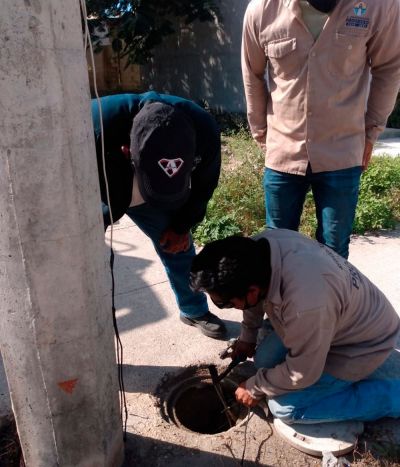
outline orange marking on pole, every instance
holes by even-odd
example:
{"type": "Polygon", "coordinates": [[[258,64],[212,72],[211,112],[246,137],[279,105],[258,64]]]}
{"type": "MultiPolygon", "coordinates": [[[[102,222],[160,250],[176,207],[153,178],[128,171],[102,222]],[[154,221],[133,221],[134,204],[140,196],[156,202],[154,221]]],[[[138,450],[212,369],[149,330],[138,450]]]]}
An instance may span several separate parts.
{"type": "Polygon", "coordinates": [[[58,383],[58,386],[67,393],[72,394],[78,380],[77,378],[75,379],[69,380],[61,382],[58,383]]]}

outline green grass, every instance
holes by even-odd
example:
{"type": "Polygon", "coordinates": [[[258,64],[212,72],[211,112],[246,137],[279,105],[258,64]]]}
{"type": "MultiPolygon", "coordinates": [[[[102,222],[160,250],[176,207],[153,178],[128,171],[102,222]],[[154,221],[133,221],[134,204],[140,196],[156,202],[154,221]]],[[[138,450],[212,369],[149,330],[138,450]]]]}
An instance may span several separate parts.
{"type": "MultiPolygon", "coordinates": [[[[253,235],[265,228],[265,209],[262,182],[264,166],[264,155],[254,142],[245,127],[238,124],[233,131],[227,131],[222,138],[222,168],[219,184],[208,206],[206,217],[197,227],[194,232],[194,238],[197,244],[202,244],[234,234],[253,235]]],[[[359,234],[380,229],[393,229],[400,220],[400,157],[374,157],[361,179],[359,201],[353,228],[353,232],[359,234]]],[[[299,231],[314,238],[316,226],[315,209],[312,194],[308,193],[306,198],[299,231]]]]}

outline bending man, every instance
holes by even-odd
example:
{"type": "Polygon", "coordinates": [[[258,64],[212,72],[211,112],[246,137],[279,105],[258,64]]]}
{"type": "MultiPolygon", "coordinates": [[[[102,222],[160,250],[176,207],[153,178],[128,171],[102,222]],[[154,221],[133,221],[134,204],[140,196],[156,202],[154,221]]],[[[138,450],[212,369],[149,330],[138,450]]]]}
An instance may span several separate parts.
{"type": "MultiPolygon", "coordinates": [[[[127,214],[144,233],[153,241],[154,247],[164,266],[180,310],[180,318],[183,323],[197,327],[206,337],[221,338],[225,332],[224,322],[209,312],[206,297],[203,293],[194,293],[189,286],[189,274],[191,261],[195,254],[190,229],[204,218],[207,204],[218,182],[220,170],[220,134],[214,119],[199,106],[188,100],[178,97],[149,92],[142,94],[120,94],[101,98],[101,103],[104,137],[106,169],[113,222],[127,214]]],[[[105,228],[111,223],[103,171],[100,114],[97,101],[92,99],[92,109],[105,228]]]]}

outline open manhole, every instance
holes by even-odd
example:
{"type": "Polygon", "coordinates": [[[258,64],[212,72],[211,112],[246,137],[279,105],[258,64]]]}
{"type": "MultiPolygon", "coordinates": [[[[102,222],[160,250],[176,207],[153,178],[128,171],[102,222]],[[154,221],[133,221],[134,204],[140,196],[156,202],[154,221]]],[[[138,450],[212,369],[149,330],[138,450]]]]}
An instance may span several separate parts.
{"type": "Polygon", "coordinates": [[[190,367],[180,374],[166,377],[158,389],[158,394],[163,418],[181,428],[202,434],[216,434],[226,431],[242,422],[245,418],[248,412],[245,407],[237,403],[234,395],[237,383],[226,377],[221,383],[221,387],[226,406],[222,403],[212,383],[208,367],[190,367]],[[227,412],[226,407],[230,408],[227,412]]]}

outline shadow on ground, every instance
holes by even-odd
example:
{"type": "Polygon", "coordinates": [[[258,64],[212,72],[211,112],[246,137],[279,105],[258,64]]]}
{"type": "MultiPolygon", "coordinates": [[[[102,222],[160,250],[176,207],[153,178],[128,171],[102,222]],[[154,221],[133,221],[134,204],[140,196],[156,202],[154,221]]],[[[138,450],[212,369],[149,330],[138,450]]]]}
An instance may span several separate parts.
{"type": "MultiPolygon", "coordinates": [[[[223,467],[236,467],[240,465],[241,458],[231,457],[218,453],[207,452],[196,449],[161,441],[157,439],[135,435],[128,433],[126,441],[125,461],[122,467],[131,467],[135,466],[148,467],[162,467],[169,465],[176,467],[188,467],[190,461],[197,465],[223,467]]],[[[262,465],[268,467],[273,465],[271,464],[259,463],[259,459],[257,458],[253,461],[245,461],[246,467],[262,465]]]]}

